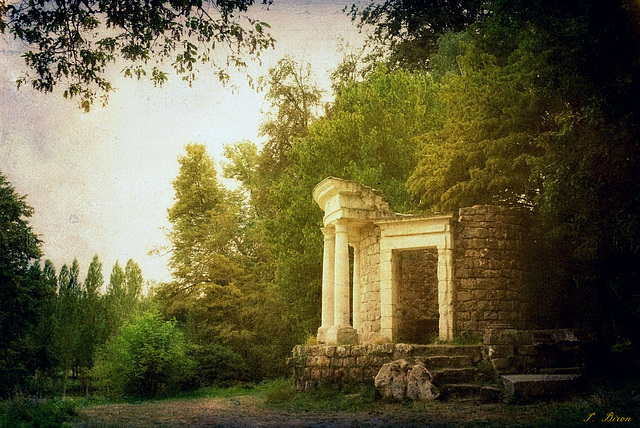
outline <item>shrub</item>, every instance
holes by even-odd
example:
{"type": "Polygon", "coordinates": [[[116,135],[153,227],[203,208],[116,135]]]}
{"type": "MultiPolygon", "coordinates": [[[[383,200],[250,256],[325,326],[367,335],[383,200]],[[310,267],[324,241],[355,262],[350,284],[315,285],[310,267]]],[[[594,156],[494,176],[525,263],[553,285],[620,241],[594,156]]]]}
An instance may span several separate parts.
{"type": "Polygon", "coordinates": [[[0,428],[33,427],[59,427],[66,426],[66,422],[73,416],[76,415],[76,405],[72,402],[68,400],[50,399],[37,400],[33,398],[17,395],[12,399],[0,403],[0,428]]]}
{"type": "Polygon", "coordinates": [[[200,386],[221,386],[225,387],[241,381],[247,381],[249,369],[243,358],[237,353],[219,344],[212,343],[204,345],[193,345],[190,350],[190,354],[196,362],[196,380],[200,386]]]}
{"type": "Polygon", "coordinates": [[[138,396],[155,396],[161,393],[177,390],[182,383],[191,376],[194,365],[193,361],[187,356],[184,335],[175,327],[175,321],[164,321],[158,311],[152,310],[143,313],[124,325],[116,336],[114,337],[99,351],[93,373],[97,387],[109,396],[133,395],[138,396]]]}

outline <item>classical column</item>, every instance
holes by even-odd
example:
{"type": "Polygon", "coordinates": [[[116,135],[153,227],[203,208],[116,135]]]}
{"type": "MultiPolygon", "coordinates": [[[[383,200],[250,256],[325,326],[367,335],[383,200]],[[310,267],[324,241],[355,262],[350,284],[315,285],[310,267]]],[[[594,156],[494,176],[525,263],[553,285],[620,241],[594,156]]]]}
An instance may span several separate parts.
{"type": "Polygon", "coordinates": [[[323,228],[322,231],[324,235],[323,266],[322,289],[322,322],[321,326],[318,330],[317,338],[319,342],[326,342],[326,336],[328,329],[334,325],[334,278],[335,246],[335,236],[333,228],[323,228]]]}
{"type": "Polygon", "coordinates": [[[335,255],[334,288],[334,324],[329,330],[327,334],[327,343],[338,344],[357,343],[357,332],[351,327],[349,317],[350,313],[349,306],[349,262],[348,239],[348,223],[343,220],[338,220],[335,224],[335,255]]]}
{"type": "Polygon", "coordinates": [[[360,264],[360,248],[359,243],[354,243],[353,246],[354,254],[353,277],[352,284],[353,282],[353,299],[352,303],[353,313],[353,327],[356,331],[360,331],[361,315],[360,311],[361,295],[360,264]]]}

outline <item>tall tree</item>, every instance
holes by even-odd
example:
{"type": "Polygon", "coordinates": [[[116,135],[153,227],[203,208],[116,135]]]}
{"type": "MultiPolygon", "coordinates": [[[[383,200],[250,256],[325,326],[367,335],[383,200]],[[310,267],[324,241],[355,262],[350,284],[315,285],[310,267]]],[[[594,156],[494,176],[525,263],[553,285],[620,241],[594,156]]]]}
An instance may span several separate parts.
{"type": "Polygon", "coordinates": [[[125,297],[128,312],[132,314],[135,310],[139,298],[142,292],[143,282],[142,271],[137,263],[132,260],[134,259],[129,259],[126,264],[125,269],[125,277],[124,281],[125,297]]]}
{"type": "Polygon", "coordinates": [[[71,270],[65,263],[60,270],[58,277],[58,293],[56,313],[56,341],[60,356],[63,379],[62,380],[62,394],[66,396],[69,371],[75,369],[78,355],[77,351],[80,344],[80,316],[81,318],[80,306],[81,298],[80,289],[77,285],[79,269],[78,262],[74,259],[71,270]]]}
{"type": "Polygon", "coordinates": [[[238,246],[236,239],[236,199],[218,183],[215,167],[202,144],[190,144],[185,147],[186,154],[179,158],[180,172],[173,184],[176,194],[174,204],[168,211],[172,229],[170,235],[172,250],[170,265],[173,271],[174,281],[158,291],[165,306],[165,312],[188,324],[190,339],[197,343],[215,341],[225,344],[236,344],[245,339],[243,327],[239,321],[239,300],[242,294],[238,287],[237,280],[240,270],[237,260],[238,246]]]}
{"type": "Polygon", "coordinates": [[[107,336],[109,337],[115,334],[121,326],[126,314],[124,305],[125,297],[125,287],[124,289],[125,273],[116,260],[111,272],[104,300],[107,330],[107,336]]]}
{"type": "Polygon", "coordinates": [[[98,96],[106,103],[108,93],[114,89],[106,77],[108,64],[124,61],[124,76],[140,78],[148,75],[155,84],[161,84],[167,80],[167,72],[162,63],[163,59],[169,61],[175,72],[189,82],[194,81],[199,63],[210,63],[222,81],[228,80],[228,65],[243,69],[246,65],[246,59],[258,56],[262,50],[273,46],[274,40],[266,31],[268,24],[249,18],[245,13],[255,0],[171,1],[139,2],[131,0],[107,1],[92,0],[78,1],[42,1],[0,2],[0,31],[7,31],[26,44],[28,51],[22,56],[33,74],[19,78],[18,83],[29,83],[37,90],[50,93],[58,83],[65,82],[64,97],[78,98],[83,109],[88,110],[98,96]]]}
{"type": "Polygon", "coordinates": [[[268,138],[262,150],[262,165],[261,170],[268,170],[276,173],[287,167],[285,153],[292,145],[294,139],[306,135],[310,123],[317,118],[322,92],[316,85],[314,81],[310,64],[303,66],[288,56],[284,56],[275,67],[270,68],[267,75],[260,78],[260,84],[268,88],[265,97],[271,106],[267,119],[260,125],[260,133],[268,138]]]}
{"type": "Polygon", "coordinates": [[[42,294],[41,281],[33,275],[28,275],[30,264],[40,257],[40,240],[29,225],[28,220],[34,210],[26,203],[25,196],[17,194],[4,175],[0,173],[0,397],[10,394],[16,386],[24,386],[26,380],[31,374],[25,362],[31,350],[28,345],[27,336],[32,334],[38,323],[38,311],[46,297],[42,294]]]}
{"type": "Polygon", "coordinates": [[[99,346],[105,344],[107,331],[105,308],[100,293],[104,283],[102,271],[102,265],[97,254],[96,254],[89,265],[87,275],[85,280],[80,305],[80,341],[81,345],[78,350],[78,354],[80,374],[85,394],[88,394],[91,385],[90,378],[90,371],[93,366],[95,353],[99,346]]]}

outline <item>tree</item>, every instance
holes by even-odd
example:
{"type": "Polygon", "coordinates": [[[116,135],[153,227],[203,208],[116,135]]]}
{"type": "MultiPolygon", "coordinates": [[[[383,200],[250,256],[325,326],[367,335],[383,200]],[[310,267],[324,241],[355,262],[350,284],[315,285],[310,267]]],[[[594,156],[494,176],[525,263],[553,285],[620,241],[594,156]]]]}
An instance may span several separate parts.
{"type": "Polygon", "coordinates": [[[469,43],[459,62],[463,72],[445,77],[440,95],[448,111],[443,127],[421,137],[422,151],[419,164],[410,181],[411,189],[425,208],[449,210],[477,203],[494,203],[529,206],[533,211],[538,224],[541,263],[537,296],[547,297],[552,290],[561,290],[564,306],[560,306],[560,322],[582,322],[609,337],[620,337],[640,343],[636,328],[640,295],[637,290],[639,234],[640,190],[637,178],[640,134],[638,127],[640,90],[640,13],[637,3],[623,0],[612,3],[571,1],[565,2],[523,0],[517,2],[495,1],[489,18],[468,34],[469,43]]]}
{"type": "Polygon", "coordinates": [[[86,280],[85,278],[80,304],[80,341],[81,345],[78,350],[78,354],[80,373],[84,388],[85,395],[89,393],[90,385],[90,371],[93,366],[95,353],[99,346],[103,345],[107,338],[107,328],[105,308],[100,293],[104,283],[104,279],[102,273],[102,265],[97,254],[96,254],[89,265],[86,280]]]}
{"type": "Polygon", "coordinates": [[[369,43],[375,47],[370,59],[376,61],[383,58],[392,69],[401,68],[417,71],[430,68],[430,58],[436,53],[438,38],[448,32],[460,32],[482,18],[487,12],[487,0],[465,0],[461,1],[441,0],[386,0],[382,2],[373,2],[363,7],[353,6],[348,13],[361,29],[372,25],[373,31],[369,38],[369,43]]]}
{"type": "Polygon", "coordinates": [[[0,396],[5,397],[13,393],[16,388],[26,388],[28,380],[38,368],[46,369],[50,357],[47,346],[42,347],[35,343],[40,335],[41,318],[52,298],[42,277],[40,266],[34,263],[40,256],[40,240],[27,221],[33,213],[33,209],[26,203],[26,197],[17,193],[4,175],[0,172],[0,396]],[[42,359],[39,364],[37,360],[39,352],[42,359]]]}
{"type": "Polygon", "coordinates": [[[135,312],[137,304],[141,294],[143,285],[143,279],[142,272],[138,264],[133,261],[133,259],[129,259],[125,267],[124,290],[125,302],[127,313],[132,314],[135,312]]]}
{"type": "Polygon", "coordinates": [[[34,74],[20,78],[17,84],[29,83],[37,90],[50,93],[56,85],[64,81],[67,86],[63,94],[65,98],[79,98],[82,109],[89,110],[97,96],[105,103],[108,95],[114,88],[105,77],[108,65],[122,61],[126,64],[123,70],[125,76],[140,78],[148,75],[155,84],[161,84],[167,80],[168,73],[162,66],[163,59],[170,62],[175,72],[189,82],[193,82],[199,63],[211,63],[223,83],[229,79],[227,68],[230,64],[240,69],[246,66],[245,58],[258,56],[262,50],[273,46],[274,40],[265,30],[269,28],[268,24],[249,18],[244,14],[255,0],[175,1],[138,2],[130,0],[99,1],[95,0],[57,2],[46,0],[0,4],[0,31],[7,31],[28,46],[28,50],[23,56],[27,65],[34,74]]]}
{"type": "Polygon", "coordinates": [[[204,146],[200,144],[188,144],[186,148],[186,155],[179,158],[180,172],[173,184],[176,192],[175,203],[168,211],[172,229],[169,236],[171,241],[172,251],[170,264],[174,281],[159,290],[166,314],[177,318],[188,326],[190,340],[196,343],[216,341],[227,345],[245,340],[243,325],[238,321],[240,300],[242,293],[238,287],[237,280],[240,270],[237,260],[238,248],[236,214],[236,198],[219,185],[212,159],[208,155],[204,146]]]}
{"type": "Polygon", "coordinates": [[[73,259],[71,270],[65,263],[60,270],[58,277],[58,292],[56,312],[56,341],[60,356],[63,377],[62,382],[62,394],[66,396],[69,371],[72,370],[72,376],[75,378],[77,374],[79,350],[82,346],[80,333],[81,307],[82,296],[78,280],[79,270],[79,265],[77,259],[73,259]]]}
{"type": "Polygon", "coordinates": [[[310,63],[305,67],[295,62],[292,58],[284,56],[275,67],[270,68],[267,75],[260,78],[260,85],[268,87],[265,97],[271,104],[270,112],[275,112],[268,115],[266,120],[260,125],[260,134],[268,138],[261,152],[261,171],[269,171],[273,174],[281,173],[287,166],[284,154],[292,145],[294,139],[306,135],[308,127],[317,115],[322,93],[314,83],[310,63]]]}
{"type": "Polygon", "coordinates": [[[126,294],[124,285],[125,279],[125,273],[117,260],[112,269],[104,300],[106,320],[107,336],[110,337],[116,333],[124,321],[127,314],[125,306],[126,294]]]}
{"type": "Polygon", "coordinates": [[[223,286],[230,284],[238,268],[229,256],[233,251],[233,244],[235,213],[229,203],[229,196],[225,190],[219,186],[213,162],[207,154],[204,146],[199,144],[188,144],[186,148],[186,155],[179,158],[180,172],[173,184],[176,194],[176,203],[168,210],[169,220],[173,226],[170,235],[172,249],[170,265],[177,283],[185,291],[197,293],[201,284],[216,284],[223,286]]]}

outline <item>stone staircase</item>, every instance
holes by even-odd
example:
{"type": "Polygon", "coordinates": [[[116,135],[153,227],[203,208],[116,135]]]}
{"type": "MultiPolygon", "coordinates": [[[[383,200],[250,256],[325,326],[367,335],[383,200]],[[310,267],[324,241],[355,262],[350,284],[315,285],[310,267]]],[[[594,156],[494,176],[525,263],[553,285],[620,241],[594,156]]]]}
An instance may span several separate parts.
{"type": "Polygon", "coordinates": [[[396,355],[414,361],[423,363],[433,377],[433,383],[441,390],[443,399],[466,399],[487,402],[499,402],[502,397],[502,390],[495,381],[493,374],[483,370],[478,366],[482,360],[482,345],[437,345],[413,345],[406,355],[396,355]]]}

